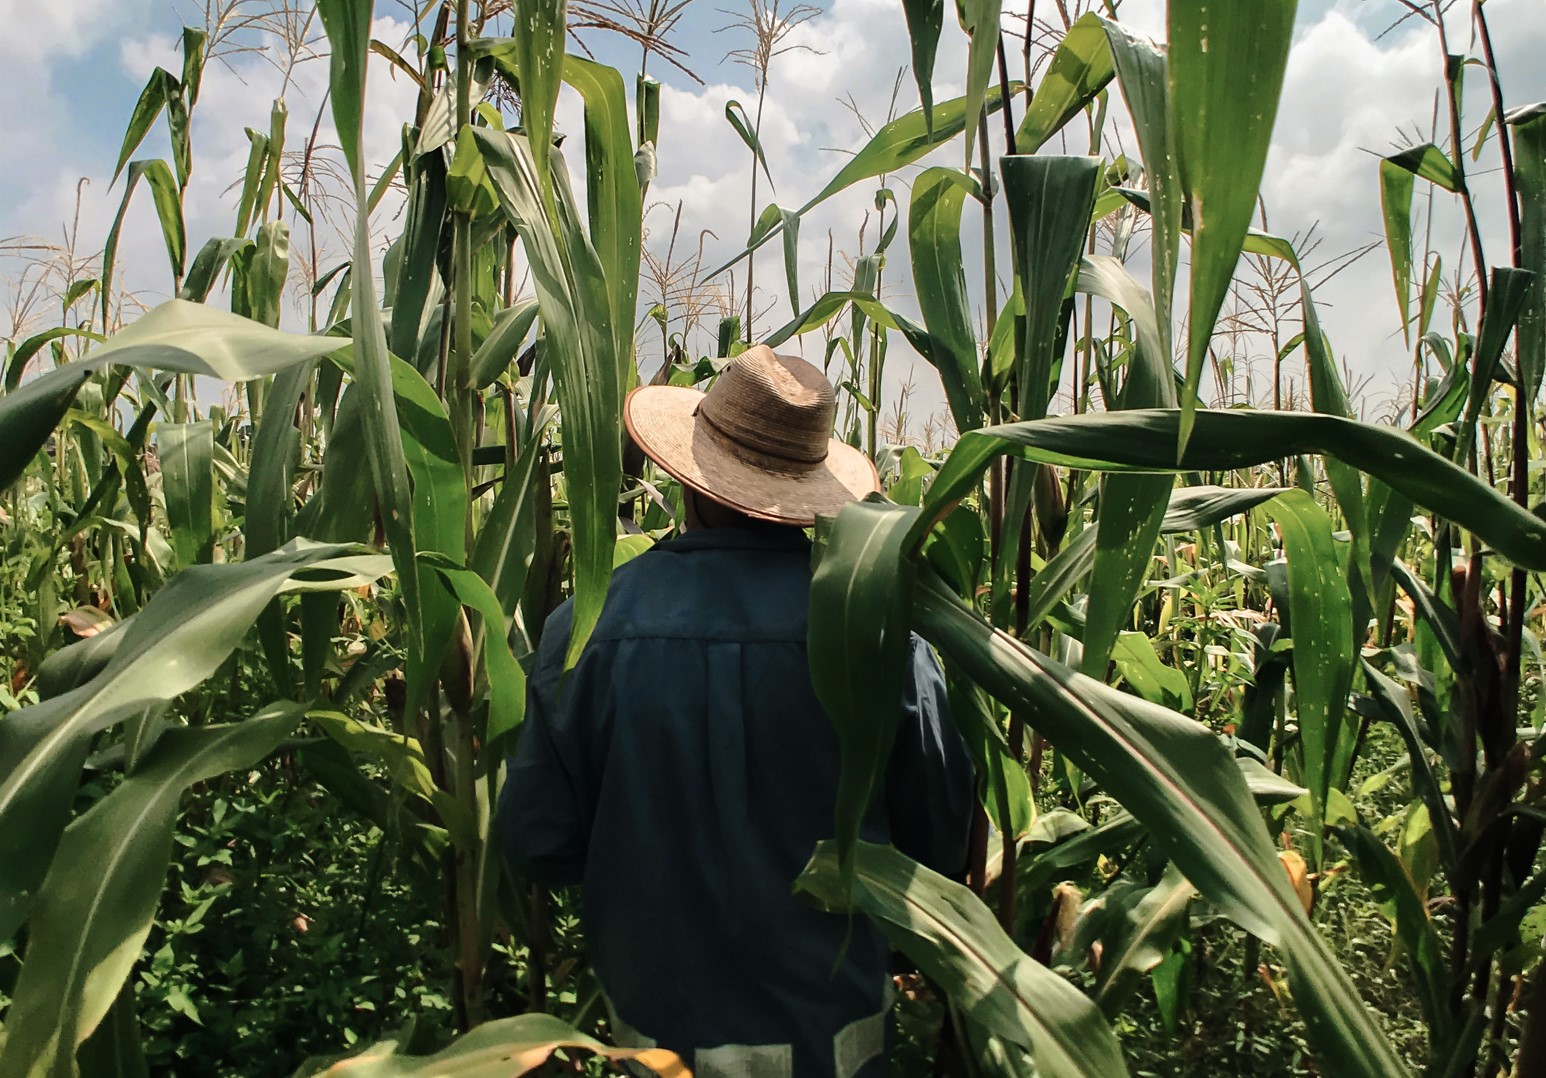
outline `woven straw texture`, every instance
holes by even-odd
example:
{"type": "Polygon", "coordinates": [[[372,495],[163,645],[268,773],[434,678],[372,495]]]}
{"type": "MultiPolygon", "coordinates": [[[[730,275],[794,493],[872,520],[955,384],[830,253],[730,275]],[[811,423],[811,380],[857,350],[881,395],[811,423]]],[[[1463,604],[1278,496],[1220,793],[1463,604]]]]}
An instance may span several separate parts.
{"type": "Polygon", "coordinates": [[[835,411],[834,390],[817,368],[796,357],[779,356],[761,345],[750,348],[725,368],[707,394],[686,387],[646,386],[631,391],[624,405],[624,418],[630,434],[646,455],[683,484],[754,518],[789,524],[811,525],[817,515],[833,515],[842,505],[879,489],[877,472],[867,456],[830,436],[835,411]]]}

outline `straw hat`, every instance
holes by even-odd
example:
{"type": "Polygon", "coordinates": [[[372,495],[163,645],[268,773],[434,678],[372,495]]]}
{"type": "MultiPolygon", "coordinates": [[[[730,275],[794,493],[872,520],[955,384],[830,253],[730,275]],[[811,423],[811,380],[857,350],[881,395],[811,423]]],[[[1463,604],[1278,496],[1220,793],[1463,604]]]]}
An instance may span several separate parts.
{"type": "Polygon", "coordinates": [[[816,367],[796,357],[777,355],[764,344],[749,348],[725,367],[707,393],[684,387],[654,385],[635,388],[625,400],[623,412],[628,431],[643,452],[684,485],[753,518],[794,525],[811,525],[817,515],[834,515],[842,505],[879,489],[877,470],[865,454],[830,436],[836,409],[833,387],[816,367]]]}

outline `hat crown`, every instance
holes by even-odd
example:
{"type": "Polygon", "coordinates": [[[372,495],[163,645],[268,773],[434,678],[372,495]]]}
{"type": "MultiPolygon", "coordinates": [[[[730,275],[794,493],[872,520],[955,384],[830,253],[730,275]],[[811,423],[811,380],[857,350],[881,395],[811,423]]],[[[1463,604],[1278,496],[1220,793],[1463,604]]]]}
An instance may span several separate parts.
{"type": "Polygon", "coordinates": [[[800,465],[813,466],[826,460],[835,412],[835,391],[820,370],[798,357],[777,355],[765,344],[749,348],[724,368],[701,402],[697,413],[725,438],[747,450],[800,465]]]}

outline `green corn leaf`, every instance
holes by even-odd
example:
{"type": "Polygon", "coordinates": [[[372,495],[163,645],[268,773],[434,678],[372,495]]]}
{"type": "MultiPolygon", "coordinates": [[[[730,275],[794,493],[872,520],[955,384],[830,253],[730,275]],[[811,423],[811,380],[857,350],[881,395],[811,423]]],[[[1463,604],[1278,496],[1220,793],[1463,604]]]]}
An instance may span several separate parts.
{"type": "Polygon", "coordinates": [[[636,80],[636,94],[637,140],[642,149],[645,143],[658,147],[659,139],[660,84],[658,80],[641,73],[636,80]]]}
{"type": "MultiPolygon", "coordinates": [[[[180,281],[184,271],[186,252],[186,236],[177,182],[165,162],[158,159],[142,162],[134,162],[130,167],[132,173],[136,167],[142,167],[142,174],[150,187],[168,257],[175,278],[180,281]]],[[[126,200],[130,190],[126,187],[126,200]]]]}
{"type": "Polygon", "coordinates": [[[970,168],[977,140],[975,134],[993,72],[995,55],[1000,42],[1001,0],[957,0],[957,11],[962,28],[969,37],[964,103],[967,136],[965,140],[966,166],[970,168]]]}
{"type": "MultiPolygon", "coordinates": [[[[820,192],[797,211],[802,217],[812,208],[855,183],[899,170],[954,139],[968,128],[964,98],[955,98],[934,107],[932,128],[926,124],[921,110],[906,114],[882,126],[824,187],[820,192]]],[[[742,260],[776,235],[780,229],[774,228],[755,240],[749,240],[746,248],[704,276],[704,280],[711,279],[742,260]]],[[[989,87],[984,105],[990,114],[1002,107],[1001,88],[989,87]]],[[[1009,91],[1012,96],[1024,89],[1023,83],[1011,82],[1009,91]]]]}
{"type": "MultiPolygon", "coordinates": [[[[1182,227],[1182,184],[1175,142],[1175,130],[1170,121],[1168,62],[1163,48],[1152,41],[1133,35],[1116,22],[1102,21],[1117,76],[1132,119],[1143,158],[1149,192],[1152,230],[1152,279],[1158,337],[1158,354],[1168,372],[1171,365],[1173,296],[1182,227]]],[[[1173,384],[1167,391],[1174,397],[1173,384]]]]}
{"type": "Polygon", "coordinates": [[[178,298],[199,303],[206,303],[219,277],[233,257],[253,243],[248,239],[234,237],[216,237],[207,241],[194,258],[178,292],[178,298]]]}
{"type": "Polygon", "coordinates": [[[972,752],[983,788],[980,795],[994,828],[1017,839],[1027,834],[1035,822],[1037,814],[1030,782],[1024,764],[1012,755],[995,706],[974,686],[963,679],[952,677],[946,672],[950,716],[972,752]]]}
{"type": "Polygon", "coordinates": [[[145,1059],[138,1013],[135,1003],[135,985],[126,983],[99,1026],[82,1044],[77,1053],[76,1060],[83,1074],[110,1075],[114,1078],[150,1078],[150,1071],[145,1059]]]}
{"type": "Polygon", "coordinates": [[[1044,416],[1056,388],[1054,377],[1062,358],[1053,353],[1069,279],[1080,263],[1101,165],[1094,157],[1008,155],[1001,159],[1005,198],[1009,213],[1019,290],[1025,299],[1024,326],[1018,352],[1020,417],[1035,420],[1044,416]]]}
{"type": "Polygon", "coordinates": [[[439,153],[428,153],[414,159],[408,173],[408,197],[402,234],[398,240],[400,258],[390,299],[392,312],[388,335],[389,348],[396,356],[411,359],[419,353],[420,340],[431,311],[439,309],[439,298],[443,293],[436,261],[447,224],[447,169],[445,157],[439,153]]]}
{"type": "Polygon", "coordinates": [[[760,166],[771,186],[774,182],[768,167],[762,144],[748,121],[744,108],[739,101],[731,99],[725,106],[724,115],[726,119],[748,149],[752,151],[756,167],[760,166]]]}
{"type": "Polygon", "coordinates": [[[564,48],[567,0],[518,0],[514,13],[516,33],[505,52],[513,68],[521,93],[523,126],[527,138],[541,205],[551,210],[553,203],[551,157],[554,115],[567,60],[564,48]]]}
{"type": "Polygon", "coordinates": [[[312,1072],[322,1078],[410,1078],[432,1074],[440,1078],[482,1078],[491,1074],[521,1075],[540,1067],[557,1048],[585,1050],[612,1060],[626,1060],[667,1078],[680,1078],[689,1073],[675,1054],[657,1047],[639,1050],[615,1048],[578,1031],[559,1018],[545,1014],[531,1013],[484,1023],[431,1056],[407,1055],[399,1041],[385,1040],[359,1054],[312,1072]]]}
{"type": "Polygon", "coordinates": [[[156,440],[163,478],[162,486],[173,549],[181,567],[210,560],[214,543],[213,490],[214,422],[206,421],[186,424],[163,424],[157,427],[156,440]]]}
{"type": "Polygon", "coordinates": [[[471,364],[471,378],[473,386],[479,390],[487,388],[515,362],[539,312],[539,305],[534,299],[519,302],[496,315],[492,328],[474,354],[471,364]]]}
{"type": "Polygon", "coordinates": [[[204,30],[190,26],[184,26],[182,30],[183,63],[181,79],[181,85],[190,108],[197,102],[201,84],[203,71],[207,57],[207,34],[204,30]]]}
{"type": "Polygon", "coordinates": [[[331,46],[329,83],[332,109],[344,154],[352,175],[361,176],[365,163],[360,160],[362,149],[360,135],[365,101],[366,69],[368,62],[372,5],[366,0],[319,0],[317,10],[331,46]]]}
{"type": "MultiPolygon", "coordinates": [[[[412,537],[413,550],[440,553],[458,565],[465,555],[468,495],[450,424],[440,398],[413,366],[390,355],[391,396],[401,440],[397,450],[411,479],[412,537]]],[[[436,676],[452,635],[457,616],[456,604],[442,587],[427,585],[426,578],[433,575],[417,558],[413,573],[423,589],[417,614],[422,627],[422,650],[410,653],[407,669],[410,707],[422,702],[414,686],[426,692],[436,676]]],[[[329,358],[357,378],[362,361],[340,350],[329,358]]]]}
{"type": "Polygon", "coordinates": [[[262,324],[277,328],[280,320],[290,257],[290,235],[288,225],[281,221],[270,221],[259,229],[245,273],[246,310],[242,313],[262,324]]]}
{"type": "Polygon", "coordinates": [[[943,584],[926,572],[920,575],[913,604],[915,627],[959,669],[1006,705],[1037,716],[1037,729],[1150,829],[1152,838],[1205,897],[1238,924],[1279,948],[1289,966],[1296,1003],[1306,1019],[1310,1041],[1324,1065],[1368,1077],[1405,1074],[1405,1069],[1366,1009],[1347,975],[1306,918],[1282,868],[1242,776],[1223,744],[1204,725],[1076,674],[990,626],[962,606],[943,584]]]}
{"type": "Polygon", "coordinates": [[[308,714],[308,721],[355,756],[368,759],[378,764],[391,778],[394,789],[432,807],[448,835],[458,848],[466,848],[476,843],[476,828],[469,810],[451,794],[437,786],[418,740],[386,727],[367,722],[330,710],[314,710],[308,714]]]}
{"type": "Polygon", "coordinates": [[[1505,345],[1525,307],[1533,276],[1529,271],[1511,267],[1495,267],[1491,270],[1488,300],[1476,341],[1467,405],[1460,430],[1455,459],[1463,464],[1467,462],[1483,406],[1498,376],[1498,370],[1505,345]]]}
{"type": "Polygon", "coordinates": [[[548,477],[541,446],[541,433],[539,429],[533,433],[522,447],[514,467],[509,469],[478,534],[471,565],[480,577],[486,581],[498,600],[503,615],[507,618],[513,615],[520,601],[535,556],[538,539],[536,526],[537,486],[547,487],[548,477]]]}
{"type": "MultiPolygon", "coordinates": [[[[351,295],[355,374],[358,385],[368,468],[373,481],[383,526],[398,573],[406,614],[410,669],[430,671],[429,649],[444,646],[444,639],[428,642],[422,613],[429,607],[420,602],[415,551],[414,508],[401,428],[394,401],[392,364],[372,274],[362,273],[352,281],[351,295]]],[[[331,48],[329,95],[340,142],[350,166],[355,196],[354,264],[371,266],[370,226],[366,192],[362,125],[372,10],[370,0],[319,0],[318,8],[331,48]]],[[[427,697],[429,677],[408,678],[408,699],[413,710],[427,697]]]]}
{"type": "Polygon", "coordinates": [[[522,237],[531,266],[564,422],[565,464],[574,530],[575,612],[566,665],[576,661],[600,613],[612,569],[622,457],[617,432],[620,422],[623,366],[614,353],[620,336],[611,325],[608,283],[596,253],[581,229],[566,184],[557,185],[556,216],[550,220],[541,210],[535,160],[524,137],[479,129],[474,131],[501,202],[522,237]]]}
{"type": "Polygon", "coordinates": [[[432,568],[459,602],[477,612],[484,621],[484,659],[487,669],[489,708],[485,739],[490,744],[518,729],[523,718],[526,678],[509,647],[505,613],[498,598],[481,576],[439,555],[422,553],[420,562],[432,568]]]}
{"type": "Polygon", "coordinates": [[[1458,192],[1460,185],[1460,175],[1454,164],[1440,148],[1430,143],[1403,150],[1384,158],[1384,162],[1394,167],[1426,180],[1452,193],[1458,192]]]}
{"type": "MultiPolygon", "coordinates": [[[[244,552],[248,559],[269,552],[288,540],[294,511],[293,481],[300,450],[300,432],[296,426],[296,414],[304,391],[311,385],[317,362],[309,361],[284,371],[275,377],[253,440],[249,465],[244,522],[244,552]]],[[[258,632],[276,685],[283,691],[289,691],[289,651],[282,610],[273,602],[258,619],[258,632]]]]}
{"type": "MultiPolygon", "coordinates": [[[[905,323],[867,291],[828,292],[820,297],[802,314],[773,333],[764,338],[763,343],[775,348],[792,338],[824,326],[849,306],[886,329],[900,329],[905,323]]],[[[918,326],[918,331],[927,343],[927,332],[918,326]]]]}
{"type": "Polygon", "coordinates": [[[1093,568],[1100,586],[1090,590],[1083,640],[1082,671],[1089,676],[1104,680],[1108,660],[1122,630],[1130,624],[1133,605],[1151,564],[1174,477],[1167,474],[1118,474],[1105,477],[1096,524],[1096,543],[1093,568]]]}
{"type": "Polygon", "coordinates": [[[1079,16],[1060,41],[1015,134],[1015,154],[1035,154],[1048,140],[1091,103],[1114,75],[1112,50],[1100,17],[1092,11],[1079,16]]]}
{"type": "Polygon", "coordinates": [[[1459,840],[1454,817],[1447,807],[1444,791],[1429,759],[1407,689],[1388,677],[1365,658],[1360,662],[1377,716],[1392,724],[1403,741],[1411,768],[1413,790],[1428,808],[1430,824],[1439,850],[1440,862],[1450,874],[1458,864],[1457,855],[1459,840]]]}
{"type": "Polygon", "coordinates": [[[286,702],[268,707],[243,722],[166,731],[141,766],[65,830],[53,866],[38,892],[37,913],[30,921],[28,954],[16,983],[0,1055],[0,1069],[15,1075],[73,1074],[75,1050],[108,1014],[148,937],[165,882],[179,802],[186,788],[230,771],[251,769],[300,722],[303,706],[286,702]]]}
{"type": "MultiPolygon", "coordinates": [[[[1185,675],[1178,669],[1164,665],[1149,638],[1143,633],[1124,631],[1119,633],[1112,653],[1112,660],[1129,688],[1142,698],[1183,713],[1191,712],[1195,702],[1185,675]]],[[[1086,636],[1089,632],[1087,623],[1086,636]]]]}
{"type": "Polygon", "coordinates": [[[1171,865],[1157,885],[1134,893],[1120,908],[1111,911],[1114,930],[1104,938],[1095,1002],[1108,1017],[1115,1018],[1143,976],[1163,961],[1186,926],[1190,902],[1197,890],[1171,865]]]}
{"type": "Polygon", "coordinates": [[[1534,401],[1539,395],[1546,366],[1546,109],[1538,105],[1509,114],[1507,121],[1512,129],[1514,143],[1515,177],[1520,202],[1521,267],[1533,274],[1527,298],[1519,319],[1517,351],[1524,400],[1534,401]]]}
{"type": "Polygon", "coordinates": [[[1087,1078],[1127,1075],[1117,1039],[1092,1003],[1075,986],[1019,950],[982,902],[966,888],[914,862],[891,847],[860,842],[854,852],[854,880],[851,892],[847,887],[837,842],[822,842],[795,885],[829,911],[861,910],[875,921],[897,949],[907,954],[965,1015],[995,1035],[1033,1052],[1038,1074],[1087,1078]]]}
{"type": "Polygon", "coordinates": [[[121,147],[118,160],[110,183],[115,183],[131,156],[138,147],[168,102],[180,94],[178,80],[170,72],[158,67],[152,74],[134,107],[121,147]]]}
{"type": "Polygon", "coordinates": [[[250,143],[247,165],[243,175],[242,191],[239,197],[235,231],[236,236],[244,237],[250,227],[257,204],[258,191],[263,181],[266,170],[270,167],[271,158],[268,152],[267,135],[247,127],[245,131],[250,143]]]}
{"type": "Polygon", "coordinates": [[[111,363],[236,381],[270,375],[346,344],[346,339],[297,335],[279,332],[238,316],[176,298],[158,306],[76,362],[60,366],[0,398],[0,491],[16,480],[59,422],[87,377],[111,363]]]}
{"type": "Polygon", "coordinates": [[[1411,224],[1411,208],[1415,179],[1411,172],[1388,160],[1382,160],[1379,169],[1380,193],[1386,243],[1392,269],[1392,275],[1401,321],[1403,338],[1410,346],[1411,300],[1411,274],[1413,258],[1411,224]]]}
{"type": "Polygon", "coordinates": [[[0,855],[8,869],[0,881],[0,935],[9,936],[22,919],[45,872],[67,820],[90,739],[102,729],[194,688],[216,672],[272,597],[288,591],[335,590],[365,583],[386,571],[385,558],[357,554],[354,547],[299,542],[245,563],[197,566],[176,575],[115,636],[110,658],[82,684],[42,703],[11,713],[0,726],[0,855]]]}
{"type": "Polygon", "coordinates": [[[944,0],[902,0],[911,48],[912,68],[918,89],[926,132],[932,133],[933,113],[933,93],[932,80],[940,34],[943,26],[944,0]]]}
{"type": "Polygon", "coordinates": [[[1430,1055],[1441,1058],[1447,1051],[1454,1037],[1445,949],[1428,911],[1426,897],[1420,893],[1404,865],[1367,826],[1337,827],[1334,834],[1352,856],[1353,863],[1383,913],[1391,921],[1406,961],[1410,964],[1430,1039],[1430,1055]]]}
{"type": "Polygon", "coordinates": [[[970,430],[981,426],[985,407],[976,339],[972,327],[963,266],[960,233],[964,200],[978,184],[956,169],[930,168],[921,173],[913,183],[908,220],[908,242],[915,292],[930,346],[927,357],[939,372],[957,430],[970,430]]]}
{"type": "Polygon", "coordinates": [[[1168,6],[1170,128],[1174,131],[1181,173],[1194,217],[1186,378],[1176,452],[1184,450],[1191,433],[1209,342],[1254,213],[1279,100],[1293,29],[1295,0],[1266,0],[1245,6],[1228,0],[1173,0],[1168,6]]]}
{"type": "Polygon", "coordinates": [[[615,69],[573,55],[563,61],[563,79],[580,92],[584,105],[587,203],[590,239],[604,272],[611,304],[615,356],[624,385],[634,370],[633,341],[641,253],[642,195],[636,170],[623,80],[615,69]]]}
{"type": "Polygon", "coordinates": [[[916,550],[933,521],[973,490],[988,461],[1001,453],[1079,469],[1138,472],[1177,471],[1225,471],[1303,453],[1329,454],[1381,480],[1413,502],[1475,533],[1506,558],[1529,569],[1546,569],[1546,522],[1396,429],[1321,414],[1201,410],[1196,415],[1196,439],[1177,461],[1173,450],[1182,419],[1177,409],[1142,409],[1011,424],[964,433],[934,481],[908,545],[916,550]]]}
{"type": "MultiPolygon", "coordinates": [[[[1169,475],[1112,475],[1104,481],[1098,517],[1094,572],[1102,587],[1091,590],[1086,613],[1082,670],[1092,677],[1103,678],[1108,659],[1121,631],[1130,619],[1132,607],[1150,564],[1174,483],[1169,475]]],[[[1150,298],[1115,257],[1091,255],[1082,260],[1075,289],[1099,295],[1128,313],[1137,331],[1138,351],[1130,363],[1121,398],[1122,408],[1176,406],[1174,373],[1150,298]]]]}
{"type": "Polygon", "coordinates": [[[777,227],[782,237],[786,282],[789,301],[794,314],[798,317],[800,297],[798,282],[798,241],[800,218],[798,213],[770,203],[759,216],[753,231],[752,242],[757,242],[764,232],[777,227]]]}
{"type": "Polygon", "coordinates": [[[1126,313],[1131,320],[1137,335],[1138,351],[1136,359],[1129,363],[1128,375],[1120,401],[1120,408],[1176,407],[1175,377],[1162,331],[1163,327],[1149,294],[1127,272],[1121,261],[1111,256],[1087,255],[1081,259],[1074,291],[1100,296],[1126,313]]]}
{"type": "Polygon", "coordinates": [[[835,823],[838,860],[846,879],[852,879],[861,822],[883,775],[901,712],[903,674],[910,656],[908,588],[898,582],[908,569],[900,557],[908,526],[918,512],[866,500],[845,505],[838,514],[812,575],[811,606],[823,614],[809,620],[808,646],[812,681],[838,732],[842,758],[835,823]],[[876,673],[877,684],[867,684],[853,675],[860,670],[876,673]]]}
{"type": "Polygon", "coordinates": [[[24,340],[9,357],[9,365],[6,370],[4,385],[6,392],[14,391],[20,384],[22,375],[28,362],[47,344],[69,337],[77,337],[99,343],[105,340],[102,335],[82,328],[66,326],[60,326],[43,331],[24,340]]]}
{"type": "Polygon", "coordinates": [[[1351,766],[1354,730],[1347,722],[1347,697],[1351,688],[1356,652],[1352,635],[1352,598],[1342,572],[1329,516],[1302,490],[1290,490],[1268,503],[1267,510],[1278,525],[1288,566],[1290,631],[1294,641],[1293,662],[1296,707],[1304,758],[1304,780],[1311,798],[1310,838],[1314,865],[1319,866],[1322,854],[1325,810],[1332,790],[1342,790],[1351,766]]]}

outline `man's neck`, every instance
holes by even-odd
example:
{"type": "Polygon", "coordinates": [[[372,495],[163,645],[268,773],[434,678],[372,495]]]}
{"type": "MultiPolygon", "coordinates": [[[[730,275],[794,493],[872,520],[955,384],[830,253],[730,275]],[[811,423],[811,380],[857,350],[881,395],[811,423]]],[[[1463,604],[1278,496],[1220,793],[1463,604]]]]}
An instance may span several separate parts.
{"type": "Polygon", "coordinates": [[[753,518],[689,488],[684,488],[685,497],[684,532],[708,528],[754,528],[759,523],[753,518]]]}

